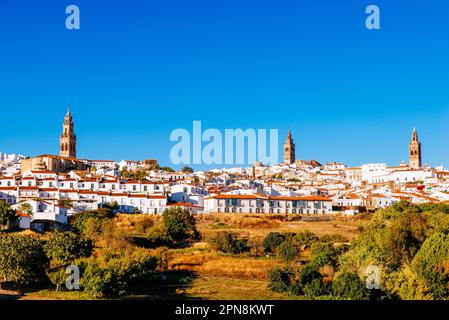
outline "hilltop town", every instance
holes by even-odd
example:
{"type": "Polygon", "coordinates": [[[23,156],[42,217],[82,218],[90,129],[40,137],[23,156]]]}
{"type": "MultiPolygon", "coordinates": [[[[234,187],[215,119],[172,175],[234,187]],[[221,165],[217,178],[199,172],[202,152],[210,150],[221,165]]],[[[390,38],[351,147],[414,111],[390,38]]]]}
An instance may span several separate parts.
{"type": "Polygon", "coordinates": [[[161,168],[155,159],[140,161],[87,160],[76,158],[77,142],[72,115],[69,110],[64,119],[62,133],[60,137],[60,155],[46,154],[27,158],[20,155],[0,153],[0,199],[11,205],[20,215],[20,228],[42,230],[67,224],[69,216],[84,210],[94,210],[113,203],[117,204],[115,212],[128,213],[160,214],[168,207],[184,207],[194,214],[202,213],[301,214],[319,215],[338,214],[352,215],[390,206],[403,199],[415,204],[449,201],[449,171],[442,166],[434,168],[422,164],[421,146],[417,130],[413,129],[409,147],[409,163],[403,162],[397,166],[388,166],[384,163],[370,163],[355,167],[349,167],[342,163],[329,163],[321,164],[317,161],[296,160],[295,144],[290,129],[284,147],[284,163],[268,166],[256,162],[252,167],[241,167],[194,172],[188,168],[182,172],[176,172],[167,168],[161,168]],[[24,212],[24,203],[27,203],[28,212],[24,212]]]}

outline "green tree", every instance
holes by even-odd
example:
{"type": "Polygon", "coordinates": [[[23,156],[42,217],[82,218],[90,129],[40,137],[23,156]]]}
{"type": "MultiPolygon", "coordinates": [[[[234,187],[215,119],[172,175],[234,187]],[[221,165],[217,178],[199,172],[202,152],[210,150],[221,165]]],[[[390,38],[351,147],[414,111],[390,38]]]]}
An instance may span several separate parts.
{"type": "Polygon", "coordinates": [[[2,200],[0,200],[0,225],[5,225],[9,222],[8,221],[12,222],[17,220],[19,218],[18,217],[15,210],[13,210],[9,204],[2,200]]]}
{"type": "Polygon", "coordinates": [[[175,172],[175,170],[169,167],[166,166],[164,167],[159,168],[163,171],[168,172],[172,173],[170,172],[175,172]]]}
{"type": "Polygon", "coordinates": [[[314,298],[316,297],[329,295],[331,292],[332,288],[330,283],[326,283],[319,279],[314,279],[309,283],[308,283],[304,286],[303,291],[305,296],[314,298]]]}
{"type": "Polygon", "coordinates": [[[146,275],[150,274],[156,269],[158,260],[145,250],[124,253],[111,253],[96,257],[93,256],[86,259],[80,259],[78,263],[82,272],[80,283],[84,291],[93,297],[99,298],[107,296],[114,296],[126,294],[128,290],[141,281],[146,275]]]}
{"type": "Polygon", "coordinates": [[[294,273],[290,268],[286,268],[276,267],[268,271],[269,289],[275,292],[287,292],[289,289],[291,285],[292,279],[294,275],[294,273]]]}
{"type": "Polygon", "coordinates": [[[57,232],[53,233],[48,241],[44,244],[44,249],[48,258],[59,263],[70,263],[79,258],[83,257],[87,257],[91,255],[93,247],[92,241],[85,238],[71,231],[65,232],[57,232]]]}
{"type": "Polygon", "coordinates": [[[194,217],[190,214],[189,210],[184,208],[178,207],[165,209],[162,215],[163,223],[168,235],[174,240],[177,241],[191,239],[199,239],[199,233],[196,228],[196,223],[194,217]]]}
{"type": "Polygon", "coordinates": [[[293,241],[289,239],[287,239],[287,240],[283,242],[278,246],[277,251],[277,257],[287,264],[299,256],[300,252],[300,251],[297,244],[293,241]]]}
{"type": "Polygon", "coordinates": [[[318,243],[312,246],[311,251],[311,263],[319,267],[330,266],[337,269],[338,264],[338,260],[341,250],[337,249],[333,244],[326,242],[324,243],[318,243]]]}
{"type": "Polygon", "coordinates": [[[82,211],[78,213],[74,216],[72,221],[73,227],[79,231],[83,231],[85,227],[86,222],[90,219],[94,219],[105,220],[110,219],[115,216],[109,208],[100,208],[102,209],[82,211]]]}
{"type": "Polygon", "coordinates": [[[74,207],[73,202],[73,200],[64,198],[60,198],[58,201],[58,204],[64,207],[71,209],[74,207]]]}
{"type": "Polygon", "coordinates": [[[304,230],[306,231],[299,232],[295,237],[295,241],[301,246],[309,247],[311,246],[318,241],[319,241],[319,237],[315,234],[312,232],[308,230],[304,230]]]}
{"type": "Polygon", "coordinates": [[[362,281],[356,273],[343,273],[338,276],[332,285],[332,292],[335,297],[340,299],[355,300],[369,300],[369,293],[365,283],[362,281]]]}
{"type": "Polygon", "coordinates": [[[3,280],[12,282],[21,287],[25,285],[41,282],[46,279],[46,269],[48,265],[48,259],[45,254],[42,241],[30,236],[6,235],[4,236],[0,236],[0,276],[3,280]]]}
{"type": "Polygon", "coordinates": [[[441,232],[433,235],[426,240],[414,258],[412,265],[413,268],[417,273],[426,283],[434,299],[447,299],[449,295],[448,285],[449,281],[449,235],[441,232]]]}
{"type": "Polygon", "coordinates": [[[290,293],[296,295],[300,295],[305,294],[305,290],[306,286],[310,284],[315,280],[323,281],[323,277],[320,272],[318,268],[314,265],[308,263],[303,266],[299,271],[296,278],[298,279],[293,283],[290,289],[290,293]]]}
{"type": "Polygon", "coordinates": [[[239,254],[244,252],[249,251],[248,243],[247,239],[242,238],[238,238],[236,234],[231,233],[227,232],[219,232],[215,237],[211,239],[212,244],[216,246],[220,251],[226,253],[239,254]]]}
{"type": "Polygon", "coordinates": [[[282,234],[278,232],[271,232],[267,234],[267,235],[264,239],[263,243],[264,251],[268,253],[270,252],[274,252],[277,247],[283,242],[285,241],[285,236],[282,234]]]}
{"type": "Polygon", "coordinates": [[[186,166],[185,166],[180,170],[183,172],[189,173],[193,173],[194,172],[193,168],[186,166]]]}
{"type": "Polygon", "coordinates": [[[18,210],[31,216],[33,214],[32,205],[27,202],[23,202],[19,204],[18,209],[18,210]]]}

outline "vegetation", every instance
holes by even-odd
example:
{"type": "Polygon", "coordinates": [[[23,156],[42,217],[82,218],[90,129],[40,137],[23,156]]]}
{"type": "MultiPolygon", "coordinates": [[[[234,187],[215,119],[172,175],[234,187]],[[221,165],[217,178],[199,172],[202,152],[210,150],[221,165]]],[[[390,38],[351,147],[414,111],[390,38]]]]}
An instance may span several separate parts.
{"type": "Polygon", "coordinates": [[[102,255],[99,257],[92,257],[78,261],[83,275],[81,279],[81,284],[85,292],[96,298],[101,298],[110,295],[124,295],[134,284],[145,276],[152,273],[157,268],[157,258],[144,251],[134,251],[131,253],[110,253],[102,255]]]}
{"type": "Polygon", "coordinates": [[[175,241],[179,241],[199,238],[199,233],[196,227],[196,223],[194,218],[190,213],[188,209],[178,207],[173,208],[165,209],[162,216],[165,229],[169,237],[175,241]]]}
{"type": "Polygon", "coordinates": [[[33,211],[32,210],[32,206],[27,202],[23,202],[19,204],[18,209],[20,211],[29,215],[32,215],[33,211]]]}
{"type": "Polygon", "coordinates": [[[194,172],[193,168],[186,166],[185,166],[180,170],[183,172],[188,173],[192,173],[194,172]]]}
{"type": "Polygon", "coordinates": [[[23,288],[33,283],[47,281],[46,295],[52,293],[56,297],[73,297],[72,293],[62,290],[66,264],[75,264],[81,267],[81,296],[97,298],[120,298],[132,293],[154,298],[164,291],[171,299],[179,296],[208,298],[227,297],[289,299],[449,299],[449,205],[441,204],[410,205],[404,201],[373,214],[359,217],[334,217],[328,221],[307,221],[303,219],[285,219],[285,215],[238,215],[234,214],[192,215],[186,210],[170,209],[160,216],[146,215],[112,214],[112,207],[82,212],[70,220],[74,230],[62,233],[35,234],[31,232],[0,234],[0,280],[12,282],[23,288]],[[380,290],[367,290],[367,268],[375,266],[380,272],[380,290]],[[18,262],[16,252],[24,252],[18,262]],[[29,275],[26,268],[32,268],[35,273],[29,275]],[[11,265],[20,267],[11,273],[11,265]],[[199,236],[208,239],[208,243],[202,242],[199,236]],[[243,286],[249,285],[254,292],[243,286]],[[53,292],[56,285],[58,296],[53,292]],[[12,240],[8,237],[21,238],[12,240]]]}
{"type": "Polygon", "coordinates": [[[42,241],[33,237],[28,236],[10,235],[0,236],[0,278],[4,281],[11,282],[19,287],[44,281],[46,278],[46,270],[48,266],[48,259],[44,251],[44,245],[42,241]]]}
{"type": "Polygon", "coordinates": [[[15,210],[11,209],[11,206],[4,201],[2,200],[0,200],[0,225],[5,225],[9,222],[17,221],[18,217],[16,213],[15,210]]]}
{"type": "Polygon", "coordinates": [[[285,239],[285,235],[282,234],[278,232],[270,232],[265,238],[263,242],[264,251],[268,253],[272,253],[273,252],[283,243],[285,239]]]}
{"type": "Polygon", "coordinates": [[[248,240],[243,238],[238,238],[235,234],[227,232],[220,232],[215,237],[211,239],[211,243],[220,251],[224,253],[240,254],[249,250],[248,244],[248,240]]]}

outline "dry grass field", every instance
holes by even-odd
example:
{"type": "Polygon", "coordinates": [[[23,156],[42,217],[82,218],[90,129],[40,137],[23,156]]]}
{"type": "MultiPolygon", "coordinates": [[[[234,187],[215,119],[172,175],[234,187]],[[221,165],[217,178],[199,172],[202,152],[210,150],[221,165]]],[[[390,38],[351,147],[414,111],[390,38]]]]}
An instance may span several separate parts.
{"type": "MultiPolygon", "coordinates": [[[[182,249],[170,250],[172,259],[169,265],[172,270],[190,270],[196,272],[196,277],[188,287],[179,291],[192,298],[215,299],[287,299],[286,295],[271,292],[268,288],[267,271],[283,263],[274,257],[252,257],[250,253],[246,255],[231,255],[218,252],[207,244],[207,239],[222,231],[233,232],[249,239],[251,243],[261,244],[266,235],[270,232],[298,232],[308,230],[320,236],[335,234],[343,236],[350,242],[358,235],[358,220],[350,217],[332,217],[332,221],[318,221],[308,222],[297,220],[292,221],[281,215],[271,215],[267,216],[238,214],[210,214],[197,216],[197,225],[203,237],[204,242],[196,243],[193,247],[182,249]]],[[[302,259],[307,259],[308,253],[307,251],[302,254],[302,259]]]]}

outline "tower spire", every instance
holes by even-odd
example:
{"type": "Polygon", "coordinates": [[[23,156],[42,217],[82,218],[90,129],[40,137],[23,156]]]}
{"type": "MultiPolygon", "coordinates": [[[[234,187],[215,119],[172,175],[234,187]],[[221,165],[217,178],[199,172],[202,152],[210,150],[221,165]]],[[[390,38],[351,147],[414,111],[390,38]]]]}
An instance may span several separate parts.
{"type": "Polygon", "coordinates": [[[74,125],[69,106],[68,105],[67,113],[64,118],[63,127],[62,133],[60,137],[60,156],[70,158],[76,158],[76,136],[74,130],[74,125]]]}
{"type": "Polygon", "coordinates": [[[418,133],[415,127],[413,129],[412,138],[409,145],[409,151],[410,167],[414,169],[418,169],[422,167],[421,142],[420,144],[418,137],[418,133]]]}
{"type": "Polygon", "coordinates": [[[286,141],[284,145],[284,163],[287,164],[291,164],[295,163],[295,145],[291,135],[291,131],[289,128],[286,141]]]}

